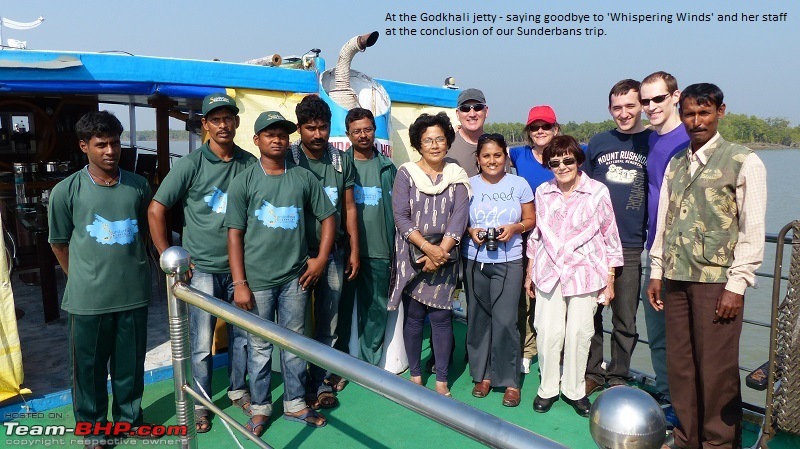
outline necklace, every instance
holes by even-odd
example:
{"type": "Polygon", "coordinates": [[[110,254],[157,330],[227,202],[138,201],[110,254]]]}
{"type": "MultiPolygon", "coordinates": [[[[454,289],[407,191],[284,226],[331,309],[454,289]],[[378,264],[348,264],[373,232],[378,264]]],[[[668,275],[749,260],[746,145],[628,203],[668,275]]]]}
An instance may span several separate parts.
{"type": "MultiPolygon", "coordinates": [[[[113,182],[114,183],[116,182],[118,175],[119,177],[119,171],[117,177],[113,177],[109,180],[106,180],[98,176],[93,174],[89,169],[88,165],[87,164],[86,170],[90,177],[93,181],[93,183],[95,179],[105,184],[105,186],[111,186],[113,182]]],[[[96,181],[95,184],[97,184],[96,181]]]]}

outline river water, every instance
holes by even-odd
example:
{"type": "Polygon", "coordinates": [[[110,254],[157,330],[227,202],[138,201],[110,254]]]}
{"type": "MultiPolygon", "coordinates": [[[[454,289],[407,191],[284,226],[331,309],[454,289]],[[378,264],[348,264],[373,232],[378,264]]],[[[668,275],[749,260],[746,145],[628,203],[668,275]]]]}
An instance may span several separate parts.
{"type": "MultiPolygon", "coordinates": [[[[766,231],[770,234],[777,234],[782,227],[793,220],[800,220],[800,149],[775,149],[773,150],[759,150],[757,154],[765,164],[767,171],[768,197],[766,217],[766,231]]],[[[768,360],[769,342],[769,329],[744,322],[740,343],[740,366],[747,368],[748,372],[742,372],[742,390],[744,401],[763,407],[766,394],[745,387],[744,378],[749,371],[756,368],[768,360]]],[[[757,287],[748,289],[745,295],[745,319],[766,323],[770,322],[773,280],[767,277],[757,277],[757,287]]],[[[646,345],[640,344],[634,352],[633,367],[642,371],[652,373],[652,367],[646,345]]],[[[772,274],[774,267],[775,244],[766,243],[764,262],[758,272],[772,274]]],[[[640,336],[647,337],[643,312],[640,307],[637,323],[640,336]]],[[[791,245],[784,246],[784,275],[788,274],[791,245]]],[[[610,312],[604,317],[607,329],[611,327],[610,312]]],[[[781,298],[786,292],[786,282],[782,281],[781,298]]],[[[606,355],[611,353],[606,348],[606,355]]]]}

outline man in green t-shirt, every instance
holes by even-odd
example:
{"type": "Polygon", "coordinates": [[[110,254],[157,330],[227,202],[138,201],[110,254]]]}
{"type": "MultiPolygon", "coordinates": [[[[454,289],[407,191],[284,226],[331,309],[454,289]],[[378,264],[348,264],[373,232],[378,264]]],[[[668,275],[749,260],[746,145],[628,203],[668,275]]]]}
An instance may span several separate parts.
{"type": "MultiPolygon", "coordinates": [[[[256,119],[254,142],[261,152],[260,160],[240,174],[230,186],[224,225],[228,228],[228,253],[233,280],[235,305],[273,322],[277,313],[277,324],[300,334],[304,332],[305,314],[309,292],[324,276],[335,234],[334,208],[314,175],[286,160],[286,151],[289,145],[289,135],[297,127],[276,111],[267,111],[256,119]],[[315,227],[318,222],[321,230],[317,257],[308,257],[307,229],[315,227]]],[[[272,412],[272,400],[270,387],[273,344],[262,338],[248,333],[249,356],[247,365],[252,395],[252,417],[246,427],[257,436],[261,435],[272,412]]],[[[326,424],[326,419],[306,404],[305,398],[307,374],[305,361],[289,351],[281,351],[284,386],[283,404],[284,418],[320,428],[326,424]]]]}
{"type": "MultiPolygon", "coordinates": [[[[395,229],[391,199],[391,193],[397,170],[391,160],[375,148],[375,119],[371,111],[363,108],[354,108],[349,111],[345,119],[345,127],[352,145],[346,152],[354,157],[355,175],[354,198],[358,214],[357,220],[359,236],[360,268],[357,279],[345,281],[341,298],[336,348],[344,352],[349,352],[353,307],[355,301],[357,310],[358,357],[376,366],[381,361],[387,317],[388,289],[394,246],[394,235],[395,229]]],[[[344,388],[345,380],[332,376],[331,383],[337,391],[344,388]]]]}
{"type": "MultiPolygon", "coordinates": [[[[182,243],[191,256],[194,266],[190,286],[226,302],[232,302],[233,289],[227,254],[226,230],[223,225],[227,204],[229,186],[234,177],[256,162],[256,157],[234,144],[234,137],[239,124],[238,109],[233,98],[223,93],[207,95],[202,104],[203,117],[200,123],[211,138],[197,150],[179,159],[159,187],[148,209],[150,229],[154,244],[160,254],[168,248],[166,217],[169,209],[179,204],[183,211],[184,221],[182,243]]],[[[213,362],[211,351],[216,320],[215,316],[194,306],[189,306],[189,329],[192,348],[192,371],[195,389],[211,398],[213,362]]],[[[246,386],[247,333],[240,329],[228,324],[228,361],[229,377],[228,398],[248,414],[251,400],[246,386]]],[[[209,412],[203,405],[195,404],[196,430],[200,433],[207,432],[211,427],[209,412]]]]}
{"type": "MultiPolygon", "coordinates": [[[[352,155],[340,151],[329,143],[332,113],[329,106],[318,95],[308,95],[296,107],[300,140],[291,145],[287,159],[311,171],[322,186],[335,210],[336,233],[334,247],[321,281],[313,289],[313,308],[314,320],[313,339],[333,348],[336,342],[339,306],[344,274],[348,274],[348,280],[355,279],[360,266],[357,215],[353,192],[355,173],[352,155]]],[[[309,382],[307,386],[307,400],[315,408],[333,408],[339,403],[326,379],[331,373],[313,364],[309,366],[309,382]]],[[[308,229],[309,257],[317,257],[320,238],[320,229],[308,229]]]]}
{"type": "MultiPolygon", "coordinates": [[[[109,373],[107,366],[111,362],[111,382],[113,391],[112,416],[114,423],[126,422],[135,427],[143,424],[141,402],[144,389],[144,362],[146,353],[148,308],[151,289],[150,268],[146,252],[146,208],[151,196],[151,190],[146,180],[136,174],[119,169],[121,124],[117,118],[107,111],[86,113],[75,125],[81,151],[88,157],[88,165],[57,184],[51,193],[49,213],[49,240],[54,253],[68,279],[61,306],[68,314],[70,359],[72,372],[73,406],[76,422],[107,423],[108,400],[106,380],[109,373]]],[[[102,448],[104,435],[87,437],[87,447],[102,448]]]]}

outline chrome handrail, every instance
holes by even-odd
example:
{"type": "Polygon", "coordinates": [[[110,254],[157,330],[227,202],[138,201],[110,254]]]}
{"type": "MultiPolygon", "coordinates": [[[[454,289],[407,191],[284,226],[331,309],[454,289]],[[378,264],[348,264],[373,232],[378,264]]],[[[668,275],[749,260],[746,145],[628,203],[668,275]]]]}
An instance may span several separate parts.
{"type": "MultiPolygon", "coordinates": [[[[565,446],[490,414],[444,396],[431,390],[292,331],[192,288],[185,283],[188,279],[189,256],[183,248],[171,247],[161,255],[161,267],[167,274],[168,304],[176,389],[176,413],[179,424],[188,425],[187,435],[181,439],[182,448],[197,448],[192,401],[192,396],[205,403],[203,398],[195,392],[187,393],[191,387],[187,384],[191,377],[191,361],[188,346],[187,303],[193,305],[253,334],[261,337],[284,350],[288,350],[309,362],[341,375],[365,388],[486,445],[499,448],[567,449],[565,446]]],[[[263,442],[247,431],[246,436],[264,448],[263,442]]]]}
{"type": "MultiPolygon", "coordinates": [[[[791,230],[791,222],[788,230],[784,227],[779,234],[771,234],[767,233],[765,236],[765,242],[778,244],[776,247],[776,265],[778,261],[778,257],[783,257],[783,246],[792,244],[792,238],[786,239],[786,233],[791,230]]],[[[777,270],[772,273],[761,272],[757,271],[754,273],[758,277],[774,279],[788,280],[788,275],[783,275],[781,270],[777,270]]],[[[743,323],[755,326],[767,328],[773,328],[772,323],[743,318],[743,323]]],[[[759,367],[747,367],[739,364],[739,370],[745,372],[752,372],[759,367]]],[[[649,341],[640,336],[637,339],[637,343],[647,344],[649,348],[649,341]]],[[[604,328],[603,331],[606,334],[611,334],[612,330],[604,328]]],[[[643,285],[650,280],[642,279],[643,285]]],[[[652,375],[647,373],[641,372],[642,375],[652,375]]],[[[779,288],[780,282],[774,282],[779,288]]],[[[640,294],[640,301],[644,301],[640,294]]]]}

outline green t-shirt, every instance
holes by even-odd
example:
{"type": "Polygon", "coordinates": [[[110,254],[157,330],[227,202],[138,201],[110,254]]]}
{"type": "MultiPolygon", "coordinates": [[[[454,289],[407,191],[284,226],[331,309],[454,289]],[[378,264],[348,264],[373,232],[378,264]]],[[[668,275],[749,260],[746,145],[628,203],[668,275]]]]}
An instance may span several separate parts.
{"type": "MultiPolygon", "coordinates": [[[[345,235],[345,231],[341,222],[342,212],[345,205],[345,190],[349,189],[354,187],[355,177],[354,165],[352,156],[344,152],[340,152],[342,169],[341,173],[336,171],[326,151],[321,159],[316,160],[307,158],[303,152],[298,165],[311,171],[322,186],[326,195],[335,209],[336,234],[335,241],[340,242],[345,235]]],[[[319,249],[321,226],[317,221],[315,227],[308,227],[308,247],[312,249],[319,249]]],[[[310,211],[306,211],[308,222],[314,219],[313,215],[309,215],[310,211]]]]}
{"type": "Polygon", "coordinates": [[[191,256],[194,263],[201,271],[212,273],[229,273],[227,249],[227,230],[223,225],[227,204],[227,194],[230,184],[234,177],[256,162],[256,157],[237,146],[234,147],[233,157],[228,162],[224,161],[214,154],[206,143],[197,150],[179,159],[162,182],[153,199],[169,208],[181,201],[184,214],[184,222],[182,244],[191,256]]]}
{"type": "Polygon", "coordinates": [[[367,160],[354,160],[355,172],[354,198],[358,212],[358,221],[360,256],[372,258],[391,259],[392,250],[387,247],[385,207],[380,179],[380,172],[381,166],[380,161],[377,157],[367,160]]]}
{"type": "Polygon", "coordinates": [[[52,191],[49,209],[49,242],[69,244],[69,274],[61,308],[71,314],[92,315],[130,310],[148,305],[151,292],[150,268],[142,235],[147,229],[147,209],[151,196],[151,190],[145,178],[121,169],[119,183],[111,187],[96,185],[85,168],[58,183],[52,191]]]}
{"type": "Polygon", "coordinates": [[[267,175],[259,162],[247,169],[231,183],[228,194],[228,206],[224,223],[227,228],[244,230],[244,264],[249,287],[253,291],[260,291],[280,286],[303,273],[308,256],[307,228],[313,228],[313,224],[305,220],[310,215],[316,223],[334,214],[334,208],[320,185],[311,172],[287,162],[287,169],[282,175],[267,175]]]}

